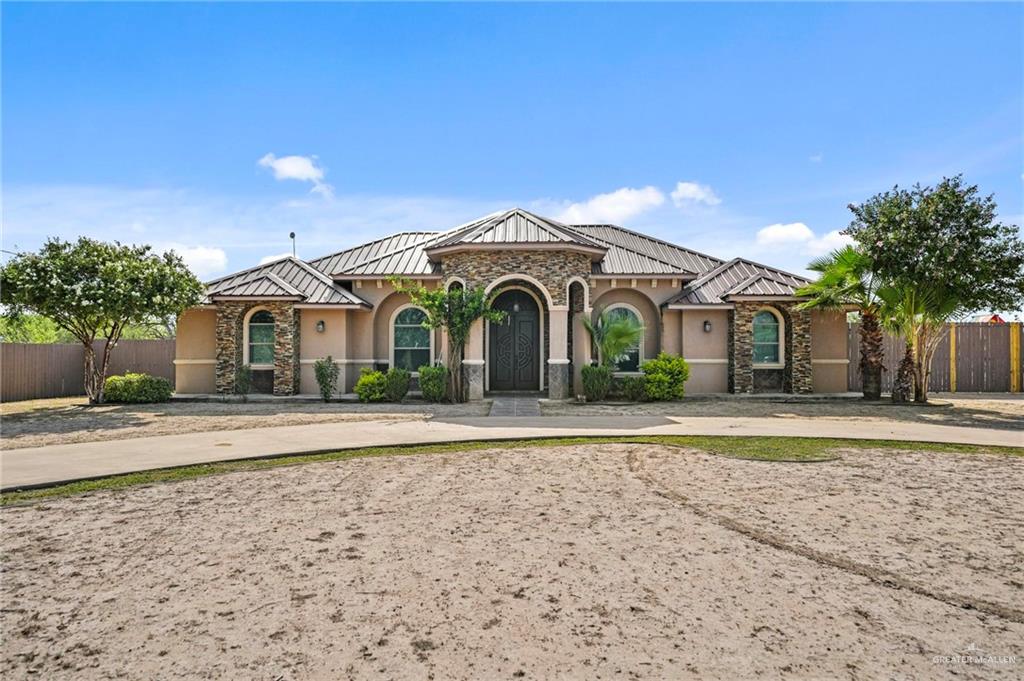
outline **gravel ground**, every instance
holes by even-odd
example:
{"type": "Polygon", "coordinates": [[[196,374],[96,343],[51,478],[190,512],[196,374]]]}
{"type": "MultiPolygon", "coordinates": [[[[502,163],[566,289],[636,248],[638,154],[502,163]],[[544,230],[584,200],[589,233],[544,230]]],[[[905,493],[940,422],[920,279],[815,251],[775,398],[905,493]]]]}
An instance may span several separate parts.
{"type": "Polygon", "coordinates": [[[0,625],[5,633],[0,674],[7,678],[230,678],[275,679],[372,678],[661,678],[742,679],[1019,678],[1024,671],[1024,520],[1024,469],[1019,458],[852,449],[831,463],[787,464],[728,459],[674,447],[610,444],[364,459],[232,474],[5,508],[1,513],[3,537],[0,625]],[[948,662],[945,655],[996,656],[979,663],[948,662]]]}
{"type": "Polygon", "coordinates": [[[717,400],[702,398],[685,399],[681,402],[628,404],[578,404],[574,402],[542,402],[542,413],[547,416],[605,416],[634,415],[703,416],[825,417],[831,419],[848,419],[852,422],[878,419],[960,426],[1024,430],[1024,394],[988,395],[937,394],[933,396],[933,404],[924,406],[908,405],[893,405],[889,403],[865,403],[855,400],[792,402],[734,399],[717,400]]]}
{"type": "Polygon", "coordinates": [[[331,422],[381,420],[420,420],[433,417],[482,416],[488,413],[490,402],[457,405],[417,403],[400,404],[320,403],[316,402],[273,404],[262,403],[178,402],[150,405],[111,405],[89,406],[84,398],[63,398],[1,404],[2,415],[0,449],[7,449],[176,434],[266,427],[272,425],[296,425],[331,422]]]}

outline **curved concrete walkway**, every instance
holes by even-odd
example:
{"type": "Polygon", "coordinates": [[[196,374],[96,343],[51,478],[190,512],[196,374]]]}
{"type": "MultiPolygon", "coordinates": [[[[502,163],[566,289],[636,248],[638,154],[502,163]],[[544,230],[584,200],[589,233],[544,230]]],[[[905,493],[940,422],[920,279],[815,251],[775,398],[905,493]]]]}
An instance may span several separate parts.
{"type": "Polygon", "coordinates": [[[146,470],[220,461],[387,445],[594,435],[702,435],[822,437],[901,440],[1024,447],[1024,431],[973,428],[859,419],[856,424],[844,420],[816,418],[718,417],[655,417],[596,417],[482,417],[420,421],[374,421],[285,426],[267,428],[209,432],[8,450],[0,452],[0,489],[5,491],[146,470]]]}

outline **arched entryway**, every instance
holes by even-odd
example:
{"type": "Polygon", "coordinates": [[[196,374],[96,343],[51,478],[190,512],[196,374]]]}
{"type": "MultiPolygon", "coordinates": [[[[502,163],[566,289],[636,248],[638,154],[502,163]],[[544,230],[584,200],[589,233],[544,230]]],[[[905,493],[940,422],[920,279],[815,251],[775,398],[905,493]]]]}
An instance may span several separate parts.
{"type": "Polygon", "coordinates": [[[488,382],[490,391],[535,391],[540,389],[541,364],[543,344],[541,340],[542,326],[540,307],[532,294],[518,288],[511,288],[496,296],[492,307],[505,312],[507,316],[503,322],[489,324],[488,382]]]}

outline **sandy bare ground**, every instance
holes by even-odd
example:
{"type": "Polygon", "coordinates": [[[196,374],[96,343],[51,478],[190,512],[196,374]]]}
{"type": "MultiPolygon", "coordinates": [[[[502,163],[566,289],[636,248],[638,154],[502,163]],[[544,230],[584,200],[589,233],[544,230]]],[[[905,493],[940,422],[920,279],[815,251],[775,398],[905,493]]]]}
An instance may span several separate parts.
{"type": "Polygon", "coordinates": [[[457,405],[414,402],[406,404],[312,403],[171,403],[148,405],[111,405],[89,406],[84,398],[60,398],[60,399],[0,404],[0,449],[6,449],[200,432],[348,421],[413,420],[433,417],[480,416],[488,414],[489,402],[457,405]]]}
{"type": "Polygon", "coordinates": [[[1024,464],[1011,457],[852,450],[834,462],[807,464],[750,462],[655,446],[609,445],[365,459],[228,475],[3,509],[2,667],[4,678],[244,678],[248,679],[435,678],[844,678],[1019,678],[1024,668],[1024,520],[1024,464]],[[934,657],[961,655],[974,644],[974,656],[1017,656],[1017,662],[947,663],[934,657]]]}
{"type": "Polygon", "coordinates": [[[929,423],[942,425],[1024,430],[1024,394],[982,394],[968,395],[947,393],[933,395],[934,406],[899,405],[862,403],[856,400],[809,402],[769,402],[765,401],[685,399],[674,403],[610,404],[542,403],[542,414],[549,416],[575,415],[581,416],[652,415],[685,416],[757,416],[785,418],[812,418],[847,419],[853,422],[880,419],[890,421],[929,423]]]}

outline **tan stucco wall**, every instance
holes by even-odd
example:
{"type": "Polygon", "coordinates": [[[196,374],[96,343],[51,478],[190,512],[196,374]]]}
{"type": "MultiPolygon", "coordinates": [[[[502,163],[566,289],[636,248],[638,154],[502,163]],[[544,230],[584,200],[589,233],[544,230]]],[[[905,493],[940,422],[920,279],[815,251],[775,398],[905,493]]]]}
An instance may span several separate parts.
{"type": "Polygon", "coordinates": [[[846,312],[814,311],[811,315],[811,345],[813,390],[817,393],[835,393],[847,391],[847,375],[848,365],[846,312]],[[842,360],[842,363],[822,362],[819,360],[842,360]]]}
{"type": "Polygon", "coordinates": [[[728,391],[728,365],[724,363],[707,364],[690,362],[690,376],[685,385],[686,394],[724,393],[728,391]]]}
{"type": "MultiPolygon", "coordinates": [[[[317,394],[319,390],[315,378],[313,366],[310,362],[329,355],[336,360],[346,359],[347,329],[347,322],[350,314],[359,314],[355,311],[332,309],[317,309],[307,308],[300,311],[300,394],[317,394]],[[317,321],[324,321],[325,327],[322,333],[316,330],[317,321]]],[[[342,363],[340,367],[342,373],[339,377],[339,386],[343,388],[345,367],[342,363]]]]}
{"type": "Polygon", "coordinates": [[[212,393],[216,391],[216,310],[196,308],[187,310],[180,315],[177,321],[175,351],[175,391],[183,394],[212,393]]]}
{"type": "MultiPolygon", "coordinates": [[[[681,310],[677,323],[674,327],[681,338],[681,355],[690,362],[690,377],[685,386],[687,393],[693,394],[708,393],[723,393],[728,391],[728,310],[681,310]],[[712,328],[710,332],[704,332],[704,321],[711,321],[712,328]]],[[[666,324],[666,337],[672,327],[666,324]]]]}

